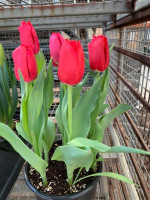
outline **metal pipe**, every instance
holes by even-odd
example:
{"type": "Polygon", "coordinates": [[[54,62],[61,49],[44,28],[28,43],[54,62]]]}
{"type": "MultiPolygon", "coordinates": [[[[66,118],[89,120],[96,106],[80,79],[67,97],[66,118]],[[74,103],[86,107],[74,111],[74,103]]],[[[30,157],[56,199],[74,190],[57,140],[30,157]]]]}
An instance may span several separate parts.
{"type": "Polygon", "coordinates": [[[27,18],[25,17],[32,18],[46,17],[63,16],[73,16],[94,15],[107,14],[126,13],[131,13],[132,9],[127,7],[126,2],[127,1],[104,1],[106,2],[90,3],[86,3],[70,4],[52,5],[26,6],[28,5],[24,6],[21,3],[21,7],[15,7],[4,9],[6,8],[0,8],[0,19],[10,19],[15,18],[13,19],[27,18]]]}
{"type": "Polygon", "coordinates": [[[134,52],[124,49],[120,47],[116,47],[116,46],[112,49],[118,52],[134,59],[140,62],[145,65],[149,66],[150,68],[150,57],[148,57],[144,55],[134,52]]]}
{"type": "MultiPolygon", "coordinates": [[[[140,143],[143,149],[147,151],[150,151],[149,147],[148,146],[143,138],[140,133],[137,127],[136,126],[136,125],[130,116],[129,113],[126,112],[125,114],[131,126],[135,132],[136,135],[139,140],[140,143]]],[[[115,91],[115,90],[111,83],[109,83],[110,87],[114,94],[119,104],[120,102],[121,104],[121,101],[118,95],[115,91]]]]}
{"type": "Polygon", "coordinates": [[[120,28],[118,27],[124,26],[136,24],[141,23],[147,21],[149,21],[150,19],[150,6],[148,6],[148,7],[141,11],[136,12],[131,14],[131,15],[125,17],[115,22],[110,24],[105,28],[103,29],[106,31],[111,30],[115,28],[120,28]]]}
{"type": "Polygon", "coordinates": [[[124,84],[124,85],[128,86],[127,87],[133,94],[141,103],[147,110],[150,110],[150,104],[147,102],[145,100],[131,85],[131,84],[128,83],[121,74],[116,71],[116,69],[114,69],[110,64],[110,67],[118,77],[124,84]]]}

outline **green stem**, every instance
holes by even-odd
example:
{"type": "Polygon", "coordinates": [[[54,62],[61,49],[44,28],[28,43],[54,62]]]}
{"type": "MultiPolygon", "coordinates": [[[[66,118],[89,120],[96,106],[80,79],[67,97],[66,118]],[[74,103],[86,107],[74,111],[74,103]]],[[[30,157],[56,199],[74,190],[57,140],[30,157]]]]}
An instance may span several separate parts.
{"type": "MultiPolygon", "coordinates": [[[[49,161],[49,153],[48,149],[46,145],[42,146],[44,147],[44,157],[46,162],[48,163],[49,161]]],[[[44,130],[43,135],[45,135],[47,129],[48,119],[49,118],[46,118],[44,124],[44,130]]]]}
{"type": "Polygon", "coordinates": [[[70,85],[68,85],[68,124],[69,138],[68,140],[70,141],[72,138],[72,86],[70,85]]]}
{"type": "Polygon", "coordinates": [[[39,157],[40,155],[38,145],[36,140],[34,132],[31,130],[30,133],[31,138],[34,151],[39,157]]]}
{"type": "Polygon", "coordinates": [[[30,92],[32,88],[32,83],[30,81],[29,83],[25,82],[25,86],[26,96],[26,100],[27,102],[30,94],[30,92]]]}
{"type": "MultiPolygon", "coordinates": [[[[26,83],[28,82],[25,82],[25,86],[26,98],[26,120],[28,125],[28,109],[27,111],[28,106],[28,102],[31,90],[32,90],[32,82],[26,83]]],[[[29,138],[31,138],[32,143],[34,150],[35,153],[39,156],[40,156],[39,153],[38,145],[36,140],[35,135],[33,130],[29,130],[28,128],[27,132],[28,130],[29,138]]]]}
{"type": "Polygon", "coordinates": [[[75,184],[76,180],[77,180],[79,175],[83,168],[81,167],[79,170],[77,175],[76,176],[75,181],[74,179],[73,186],[75,184]]]}
{"type": "Polygon", "coordinates": [[[49,155],[47,151],[44,151],[44,154],[45,160],[48,164],[49,162],[49,155]]]}
{"type": "Polygon", "coordinates": [[[46,175],[46,171],[44,175],[41,175],[42,181],[45,188],[48,184],[48,181],[46,175]]]}
{"type": "MultiPolygon", "coordinates": [[[[44,158],[47,163],[49,163],[49,151],[46,144],[44,146],[43,144],[44,152],[44,158]]],[[[45,134],[45,133],[44,132],[44,134],[45,134]]],[[[42,158],[42,157],[41,156],[41,158],[42,158]]]]}
{"type": "Polygon", "coordinates": [[[69,186],[72,186],[73,180],[73,173],[69,174],[67,174],[68,178],[68,182],[69,186]]]}
{"type": "Polygon", "coordinates": [[[101,73],[97,72],[97,81],[99,78],[99,74],[101,73]]]}
{"type": "Polygon", "coordinates": [[[91,166],[91,167],[95,173],[96,167],[97,161],[96,163],[97,159],[96,160],[97,151],[93,149],[92,150],[93,158],[93,162],[91,166]]]}

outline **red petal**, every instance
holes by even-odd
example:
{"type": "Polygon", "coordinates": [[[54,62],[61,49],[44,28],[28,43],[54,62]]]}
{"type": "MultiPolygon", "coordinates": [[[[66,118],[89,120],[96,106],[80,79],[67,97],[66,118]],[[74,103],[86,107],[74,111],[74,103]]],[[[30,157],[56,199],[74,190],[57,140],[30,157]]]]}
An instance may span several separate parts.
{"type": "Polygon", "coordinates": [[[19,74],[19,68],[20,70],[25,82],[30,82],[34,80],[37,76],[37,67],[35,57],[33,52],[32,49],[27,49],[29,48],[22,46],[20,46],[14,50],[12,54],[14,62],[15,70],[15,74],[16,78],[19,82],[20,79],[19,74]]]}
{"type": "Polygon", "coordinates": [[[81,50],[81,44],[75,41],[73,41],[65,40],[65,41],[62,45],[60,53],[59,67],[58,70],[58,76],[61,82],[65,83],[69,85],[74,85],[80,82],[83,76],[83,69],[80,68],[82,67],[84,68],[83,64],[84,62],[84,56],[82,53],[83,50],[81,50]],[[79,53],[78,51],[79,49],[79,53]]]}
{"type": "Polygon", "coordinates": [[[64,40],[64,38],[62,37],[60,33],[52,33],[52,34],[49,41],[50,55],[51,58],[52,56],[53,65],[58,66],[60,54],[60,50],[62,45],[62,43],[64,40]]]}
{"type": "Polygon", "coordinates": [[[14,50],[12,54],[14,62],[15,70],[15,74],[16,78],[19,82],[20,79],[19,74],[19,68],[21,72],[24,79],[24,81],[28,80],[29,74],[27,64],[26,54],[27,50],[26,47],[20,46],[14,50]]]}
{"type": "Polygon", "coordinates": [[[36,79],[38,73],[36,60],[35,57],[33,50],[30,48],[28,48],[27,51],[27,58],[28,68],[29,74],[28,81],[26,82],[30,82],[36,79]]]}

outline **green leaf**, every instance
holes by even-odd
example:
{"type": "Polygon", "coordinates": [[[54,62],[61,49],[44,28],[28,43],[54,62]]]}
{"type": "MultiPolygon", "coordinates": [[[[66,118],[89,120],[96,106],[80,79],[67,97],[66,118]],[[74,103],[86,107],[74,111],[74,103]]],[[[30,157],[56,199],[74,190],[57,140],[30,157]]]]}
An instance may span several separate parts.
{"type": "Polygon", "coordinates": [[[3,92],[3,94],[6,100],[7,104],[11,103],[10,102],[9,95],[8,96],[8,91],[5,86],[5,84],[6,80],[4,79],[3,68],[0,67],[0,85],[3,92]]]}
{"type": "Polygon", "coordinates": [[[5,118],[7,119],[8,117],[8,105],[4,94],[0,86],[0,101],[1,107],[3,111],[4,117],[5,118]]]}
{"type": "MultiPolygon", "coordinates": [[[[21,101],[20,116],[20,120],[23,124],[24,129],[27,134],[28,131],[28,127],[27,112],[27,106],[25,96],[25,83],[22,75],[20,69],[19,70],[20,83],[21,89],[21,101]]],[[[29,137],[29,134],[28,135],[29,137]]]]}
{"type": "Polygon", "coordinates": [[[41,144],[37,144],[39,145],[42,145],[42,141],[40,141],[40,139],[39,138],[45,124],[44,125],[45,121],[44,122],[45,118],[43,109],[42,108],[40,115],[38,116],[40,117],[38,117],[36,122],[33,128],[34,130],[34,134],[37,142],[38,140],[39,142],[40,143],[41,142],[41,144]]]}
{"type": "Polygon", "coordinates": [[[19,75],[20,79],[21,91],[21,99],[23,99],[25,94],[25,83],[22,75],[20,69],[19,70],[19,75]]]}
{"type": "Polygon", "coordinates": [[[85,167],[87,171],[88,171],[91,165],[93,160],[92,153],[90,149],[86,150],[84,150],[68,145],[64,146],[58,146],[54,153],[52,159],[53,160],[61,161],[65,162],[67,169],[67,173],[69,181],[68,181],[70,186],[71,185],[73,180],[73,174],[74,170],[80,167],[85,167]]]}
{"type": "Polygon", "coordinates": [[[48,122],[47,127],[44,127],[44,125],[40,135],[39,140],[39,149],[40,155],[42,158],[43,148],[44,150],[45,159],[48,163],[49,158],[49,154],[50,148],[51,148],[55,138],[55,126],[53,122],[50,118],[48,118],[48,122]]]}
{"type": "Polygon", "coordinates": [[[55,137],[55,126],[53,122],[49,117],[48,120],[47,129],[43,131],[42,137],[44,142],[47,144],[48,151],[49,151],[54,141],[55,137]]]}
{"type": "Polygon", "coordinates": [[[96,160],[96,162],[100,161],[105,162],[105,159],[101,156],[99,156],[96,160]]]}
{"type": "Polygon", "coordinates": [[[61,107],[62,120],[64,128],[64,137],[65,143],[68,139],[68,120],[67,115],[68,101],[68,88],[63,99],[61,107]]]}
{"type": "Polygon", "coordinates": [[[129,147],[123,146],[116,146],[110,147],[95,140],[91,140],[86,138],[79,137],[77,138],[76,138],[69,142],[67,143],[70,145],[78,147],[87,147],[95,149],[99,152],[102,153],[137,153],[141,154],[150,155],[150,152],[149,152],[142,150],[129,147]]]}
{"type": "Polygon", "coordinates": [[[45,65],[44,65],[38,77],[37,78],[33,88],[30,94],[28,101],[28,113],[27,111],[28,115],[28,124],[29,130],[33,130],[34,125],[36,122],[40,114],[43,102],[43,98],[44,82],[44,73],[45,65]]]}
{"type": "Polygon", "coordinates": [[[112,110],[101,119],[100,117],[99,124],[104,130],[105,130],[114,118],[124,113],[125,112],[127,112],[130,108],[131,110],[131,106],[123,103],[121,104],[120,104],[115,108],[112,110]]]}
{"type": "Polygon", "coordinates": [[[60,82],[60,92],[59,93],[60,105],[62,104],[63,98],[65,94],[64,89],[65,84],[64,84],[60,82]]]}
{"type": "Polygon", "coordinates": [[[5,54],[4,49],[1,43],[0,44],[0,67],[2,68],[4,64],[5,58],[5,54]]]}
{"type": "MultiPolygon", "coordinates": [[[[99,100],[100,96],[100,92],[102,91],[97,90],[97,93],[98,97],[96,101],[96,103],[94,109],[91,113],[90,118],[91,116],[91,125],[89,133],[89,137],[90,137],[94,134],[93,133],[95,127],[96,119],[98,115],[99,105],[100,107],[99,103],[101,102],[99,100]]],[[[102,77],[101,75],[100,80],[100,86],[101,88],[102,77]]]]}
{"type": "Polygon", "coordinates": [[[89,62],[87,58],[85,58],[85,64],[89,70],[90,71],[90,75],[94,78],[92,79],[95,79],[97,75],[97,72],[91,70],[89,62]]]}
{"type": "Polygon", "coordinates": [[[63,115],[67,121],[67,104],[68,106],[67,101],[68,100],[66,94],[67,96],[67,85],[60,82],[60,102],[58,107],[57,107],[55,115],[59,128],[62,135],[62,141],[64,146],[67,141],[67,137],[68,127],[67,122],[63,121],[63,115]],[[64,108],[63,110],[62,103],[64,107],[64,108]],[[65,123],[65,127],[64,125],[63,123],[65,123]]]}
{"type": "Polygon", "coordinates": [[[88,60],[85,56],[85,64],[89,69],[90,71],[90,65],[88,60]]]}
{"type": "MultiPolygon", "coordinates": [[[[6,65],[7,65],[9,69],[8,68],[9,79],[11,84],[11,86],[14,79],[16,80],[15,76],[12,69],[13,69],[12,64],[11,66],[11,61],[9,55],[6,54],[6,58],[7,57],[5,61],[8,60],[8,64],[6,61],[6,65]]],[[[16,84],[16,83],[15,82],[15,84],[16,84]]]]}
{"type": "Polygon", "coordinates": [[[109,70],[108,67],[102,75],[101,74],[100,81],[101,79],[100,84],[100,91],[98,95],[99,95],[97,100],[95,108],[91,114],[91,125],[89,133],[90,137],[92,137],[95,126],[96,120],[99,114],[99,110],[102,104],[103,104],[108,92],[109,82],[109,70]]]}
{"type": "Polygon", "coordinates": [[[109,107],[109,104],[104,104],[100,105],[98,113],[98,116],[103,113],[105,109],[109,107]]]}
{"type": "Polygon", "coordinates": [[[60,130],[61,134],[64,135],[64,129],[63,131],[64,128],[62,119],[61,108],[60,103],[56,110],[55,116],[60,130]]]}
{"type": "Polygon", "coordinates": [[[75,88],[73,88],[72,105],[72,107],[73,109],[76,103],[80,97],[80,94],[83,86],[86,84],[88,76],[90,75],[88,74],[87,74],[84,79],[83,81],[78,84],[77,85],[75,88]]]}
{"type": "Polygon", "coordinates": [[[19,154],[34,168],[40,173],[42,177],[45,176],[47,165],[48,167],[48,163],[47,163],[42,159],[38,156],[21,141],[21,140],[9,127],[2,123],[0,123],[0,136],[1,136],[6,139],[19,154]]]}
{"type": "Polygon", "coordinates": [[[75,138],[79,136],[86,137],[88,134],[90,127],[91,123],[91,119],[90,115],[93,110],[94,110],[96,101],[98,97],[98,92],[100,84],[100,79],[98,79],[98,81],[86,92],[82,95],[76,104],[76,105],[73,110],[73,138],[75,138]]]}
{"type": "Polygon", "coordinates": [[[115,45],[115,43],[113,43],[111,47],[110,46],[109,50],[110,55],[115,45]]]}
{"type": "Polygon", "coordinates": [[[100,142],[104,141],[103,140],[104,135],[104,131],[102,127],[97,123],[98,124],[95,124],[94,130],[92,136],[88,138],[94,140],[98,140],[100,142]]]}
{"type": "Polygon", "coordinates": [[[4,122],[4,116],[3,109],[1,104],[1,100],[0,103],[0,122],[4,122]]]}
{"type": "Polygon", "coordinates": [[[11,108],[11,109],[9,117],[11,123],[12,123],[15,112],[17,107],[18,99],[18,95],[16,86],[13,86],[12,89],[12,95],[11,106],[10,104],[11,108]]]}
{"type": "Polygon", "coordinates": [[[107,95],[109,87],[109,68],[107,68],[102,75],[102,80],[100,90],[101,94],[100,92],[99,105],[99,106],[103,104],[107,95]]]}
{"type": "Polygon", "coordinates": [[[39,53],[35,55],[36,61],[37,62],[38,74],[40,74],[40,72],[45,63],[45,58],[43,53],[41,49],[40,49],[39,53]]]}
{"type": "Polygon", "coordinates": [[[8,101],[10,105],[11,99],[9,85],[9,78],[8,71],[9,69],[7,67],[6,60],[4,63],[4,67],[2,68],[3,74],[3,79],[5,87],[7,97],[5,97],[9,100],[8,101]]]}
{"type": "Polygon", "coordinates": [[[129,179],[126,177],[116,173],[110,172],[104,172],[102,173],[97,173],[89,175],[79,179],[74,183],[76,183],[86,178],[92,177],[95,176],[93,177],[98,176],[109,177],[122,181],[126,183],[133,184],[137,186],[139,185],[137,185],[129,179]]]}
{"type": "Polygon", "coordinates": [[[29,139],[31,139],[28,127],[28,123],[27,112],[27,104],[25,96],[24,96],[21,102],[21,115],[20,120],[23,126],[23,128],[29,139]]]}
{"type": "Polygon", "coordinates": [[[31,144],[32,144],[30,140],[30,138],[28,138],[28,137],[24,131],[23,126],[21,122],[17,123],[16,124],[16,128],[19,134],[27,141],[31,144]]]}
{"type": "Polygon", "coordinates": [[[45,116],[46,123],[47,123],[48,113],[49,109],[51,106],[53,102],[53,82],[52,67],[52,59],[51,59],[48,65],[47,76],[44,82],[44,91],[43,100],[43,104],[45,116]]]}

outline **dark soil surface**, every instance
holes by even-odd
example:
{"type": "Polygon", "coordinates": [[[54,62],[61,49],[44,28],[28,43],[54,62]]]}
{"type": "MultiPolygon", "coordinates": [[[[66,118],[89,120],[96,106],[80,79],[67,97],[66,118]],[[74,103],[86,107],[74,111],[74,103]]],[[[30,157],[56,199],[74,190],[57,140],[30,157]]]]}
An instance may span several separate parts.
{"type": "MultiPolygon", "coordinates": [[[[66,167],[64,163],[65,162],[55,161],[51,161],[50,159],[49,163],[49,165],[46,171],[48,180],[48,186],[44,188],[43,183],[42,185],[42,180],[39,173],[33,168],[30,166],[28,170],[28,174],[31,184],[38,190],[39,190],[44,193],[50,195],[64,196],[70,194],[78,192],[83,189],[87,187],[94,179],[94,177],[87,178],[81,181],[76,183],[73,187],[70,187],[67,182],[67,176],[66,167]]],[[[80,178],[94,173],[92,169],[91,168],[87,173],[85,169],[83,169],[80,174],[79,177],[80,178]]],[[[61,144],[55,143],[51,149],[50,154],[50,158],[51,158],[55,149],[61,144]]],[[[77,174],[79,169],[76,169],[74,173],[74,178],[75,178],[77,174]]]]}

